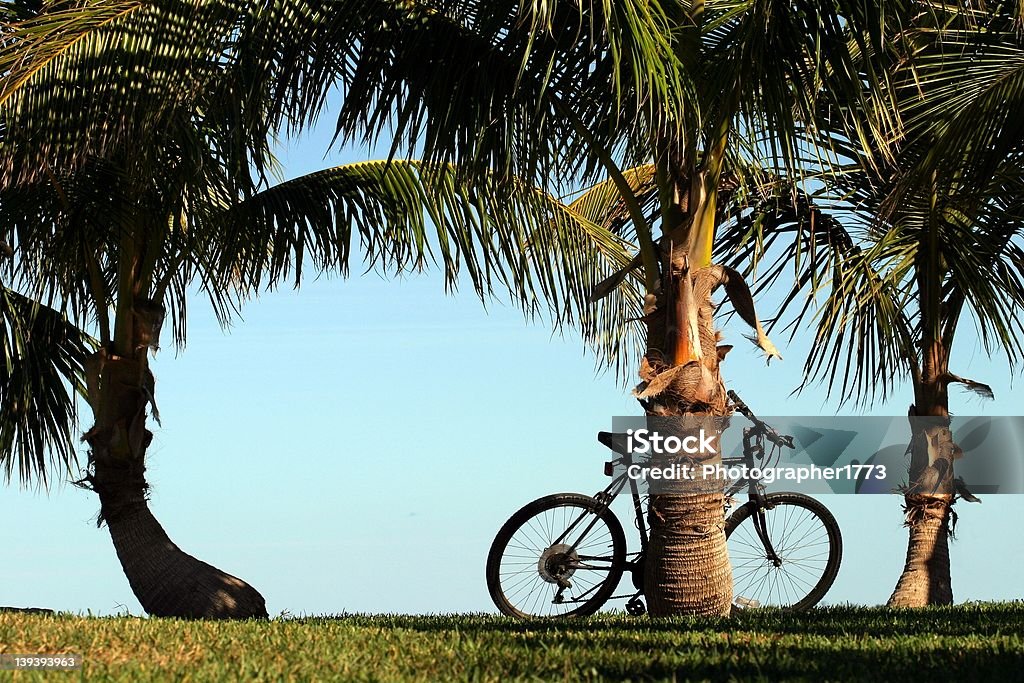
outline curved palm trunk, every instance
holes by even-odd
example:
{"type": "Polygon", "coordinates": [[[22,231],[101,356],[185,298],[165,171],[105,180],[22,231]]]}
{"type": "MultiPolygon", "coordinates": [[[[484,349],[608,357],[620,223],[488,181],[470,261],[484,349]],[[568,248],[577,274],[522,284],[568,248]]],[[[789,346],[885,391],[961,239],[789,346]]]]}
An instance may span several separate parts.
{"type": "MultiPolygon", "coordinates": [[[[726,391],[719,373],[720,352],[716,345],[718,337],[714,329],[711,292],[724,281],[721,268],[714,266],[691,273],[685,264],[685,257],[676,257],[669,286],[661,289],[668,294],[650,319],[648,349],[641,371],[642,382],[637,391],[649,415],[664,417],[689,416],[723,416],[728,414],[726,391]]],[[[729,615],[732,601],[732,578],[724,531],[724,502],[721,490],[694,493],[692,489],[686,493],[664,493],[650,496],[648,512],[650,540],[645,567],[644,587],[650,614],[655,617],[681,614],[698,615],[729,615]]],[[[713,462],[719,455],[705,461],[713,462]]]]}
{"type": "Polygon", "coordinates": [[[267,618],[264,598],[245,582],[183,552],[171,541],[149,509],[147,502],[148,485],[145,479],[145,456],[153,434],[146,428],[147,410],[153,401],[154,378],[148,367],[147,353],[158,332],[162,311],[150,307],[148,317],[142,304],[132,310],[136,340],[141,340],[133,354],[123,357],[103,349],[91,357],[86,368],[89,399],[96,423],[84,436],[90,447],[88,473],[81,483],[97,493],[101,502],[100,522],[107,525],[119,559],[132,590],[147,613],[156,616],[191,618],[267,618]]]}
{"type": "Polygon", "coordinates": [[[146,500],[147,485],[143,475],[144,467],[118,463],[107,458],[96,458],[90,480],[91,487],[99,496],[101,504],[101,519],[106,523],[119,560],[133,592],[146,612],[153,616],[189,618],[267,618],[265,600],[257,591],[243,581],[193,557],[179,549],[170,539],[150,510],[146,500]]]}
{"type": "Polygon", "coordinates": [[[106,520],[117,555],[134,594],[148,614],[155,616],[190,618],[264,618],[268,617],[264,599],[260,593],[240,579],[230,575],[180,550],[169,538],[144,501],[140,501],[112,519],[106,520]]]}

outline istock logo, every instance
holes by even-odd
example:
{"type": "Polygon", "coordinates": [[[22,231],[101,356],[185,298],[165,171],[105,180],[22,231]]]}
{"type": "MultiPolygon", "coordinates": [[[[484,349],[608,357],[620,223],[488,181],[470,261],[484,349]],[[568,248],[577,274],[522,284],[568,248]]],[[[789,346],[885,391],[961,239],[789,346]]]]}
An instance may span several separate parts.
{"type": "Polygon", "coordinates": [[[649,450],[660,453],[678,454],[678,453],[710,455],[717,454],[716,441],[718,437],[717,433],[707,434],[702,427],[697,434],[681,437],[675,435],[663,436],[659,433],[645,429],[627,429],[627,447],[630,452],[645,452],[649,450]]]}

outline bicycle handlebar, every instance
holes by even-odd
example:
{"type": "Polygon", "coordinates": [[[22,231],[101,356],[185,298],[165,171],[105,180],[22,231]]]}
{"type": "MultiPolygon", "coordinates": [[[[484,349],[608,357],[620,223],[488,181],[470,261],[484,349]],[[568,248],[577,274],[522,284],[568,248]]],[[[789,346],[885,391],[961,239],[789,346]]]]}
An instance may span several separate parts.
{"type": "Polygon", "coordinates": [[[778,446],[785,446],[791,449],[795,448],[794,442],[792,436],[779,434],[776,430],[759,419],[752,411],[739,397],[733,390],[728,390],[727,395],[732,402],[735,409],[742,414],[754,424],[756,428],[762,432],[769,441],[778,446]]]}

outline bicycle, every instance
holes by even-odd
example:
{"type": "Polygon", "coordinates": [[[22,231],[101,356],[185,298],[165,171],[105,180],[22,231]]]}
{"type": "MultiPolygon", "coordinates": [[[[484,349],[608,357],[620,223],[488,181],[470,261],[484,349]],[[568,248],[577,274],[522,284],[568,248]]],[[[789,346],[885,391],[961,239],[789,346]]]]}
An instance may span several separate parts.
{"type": "MultiPolygon", "coordinates": [[[[502,613],[520,618],[587,616],[595,613],[609,600],[627,598],[626,611],[636,616],[645,613],[643,579],[648,539],[638,482],[626,474],[633,457],[620,435],[600,431],[598,440],[621,457],[605,464],[605,473],[613,477],[615,465],[624,469],[604,490],[593,496],[571,493],[552,494],[531,502],[515,513],[500,529],[487,555],[486,578],[491,598],[502,613]],[[628,560],[624,530],[609,504],[629,485],[641,548],[628,560]],[[613,596],[624,573],[629,571],[636,592],[613,596]]],[[[729,515],[725,529],[733,572],[735,607],[746,608],[770,605],[800,611],[816,605],[833,585],[842,559],[842,537],[834,516],[819,500],[796,492],[765,493],[758,480],[748,480],[748,500],[729,515]]],[[[785,447],[794,448],[792,437],[783,435],[756,417],[734,392],[727,392],[734,408],[754,424],[743,429],[743,456],[722,459],[723,466],[744,465],[749,469],[766,456],[765,441],[772,442],[769,460],[785,447]]],[[[726,511],[746,483],[741,478],[726,487],[726,511]]]]}

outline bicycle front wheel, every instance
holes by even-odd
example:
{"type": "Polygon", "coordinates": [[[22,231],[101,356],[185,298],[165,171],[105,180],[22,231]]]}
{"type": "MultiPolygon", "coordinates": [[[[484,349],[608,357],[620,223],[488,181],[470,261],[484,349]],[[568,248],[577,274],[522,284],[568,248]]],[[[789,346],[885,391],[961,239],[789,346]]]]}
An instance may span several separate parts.
{"type": "Polygon", "coordinates": [[[734,603],[744,606],[775,606],[798,611],[817,605],[831,587],[838,573],[842,555],[842,541],[838,523],[828,509],[816,499],[797,493],[773,493],[765,496],[765,505],[760,511],[764,519],[764,528],[775,556],[771,556],[755,525],[758,509],[751,503],[740,506],[727,520],[728,551],[733,569],[734,603]]]}
{"type": "Polygon", "coordinates": [[[554,494],[534,501],[516,512],[502,527],[493,542],[488,555],[486,570],[487,585],[494,604],[504,614],[521,618],[585,616],[595,613],[611,596],[617,586],[625,567],[626,543],[622,527],[614,513],[593,498],[577,494],[554,494]]]}

